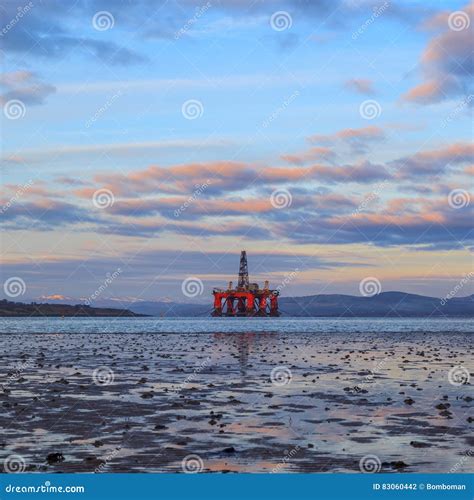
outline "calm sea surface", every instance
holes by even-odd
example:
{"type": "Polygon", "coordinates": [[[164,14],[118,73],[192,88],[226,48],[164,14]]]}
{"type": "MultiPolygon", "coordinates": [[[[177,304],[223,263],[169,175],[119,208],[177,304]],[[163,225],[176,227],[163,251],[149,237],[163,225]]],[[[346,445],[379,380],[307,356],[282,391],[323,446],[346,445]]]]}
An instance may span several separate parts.
{"type": "Polygon", "coordinates": [[[4,318],[0,318],[0,333],[126,333],[244,333],[248,332],[299,333],[445,333],[474,333],[474,321],[468,318],[464,319],[384,318],[319,318],[315,319],[305,318],[171,318],[167,319],[152,317],[145,318],[4,318]]]}

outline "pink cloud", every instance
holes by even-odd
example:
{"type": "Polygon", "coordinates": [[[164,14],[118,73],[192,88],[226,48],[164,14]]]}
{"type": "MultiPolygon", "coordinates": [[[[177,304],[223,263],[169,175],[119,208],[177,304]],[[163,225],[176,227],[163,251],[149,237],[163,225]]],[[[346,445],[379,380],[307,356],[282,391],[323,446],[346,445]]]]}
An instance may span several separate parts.
{"type": "Polygon", "coordinates": [[[319,146],[321,147],[314,147],[308,150],[301,153],[297,154],[282,155],[281,158],[289,163],[298,165],[302,165],[316,160],[333,160],[336,156],[334,152],[329,148],[319,146]]]}
{"type": "Polygon", "coordinates": [[[345,87],[360,94],[371,95],[375,94],[375,91],[373,87],[373,81],[368,79],[355,78],[345,81],[345,87]]]}
{"type": "Polygon", "coordinates": [[[472,78],[474,74],[474,64],[472,50],[472,42],[474,35],[474,1],[462,7],[461,11],[439,13],[426,23],[425,27],[437,29],[438,33],[428,42],[422,54],[420,63],[423,70],[424,81],[409,90],[402,96],[402,100],[425,104],[436,102],[456,95],[463,94],[472,83],[472,78]],[[462,23],[458,28],[456,19],[462,23]]]}

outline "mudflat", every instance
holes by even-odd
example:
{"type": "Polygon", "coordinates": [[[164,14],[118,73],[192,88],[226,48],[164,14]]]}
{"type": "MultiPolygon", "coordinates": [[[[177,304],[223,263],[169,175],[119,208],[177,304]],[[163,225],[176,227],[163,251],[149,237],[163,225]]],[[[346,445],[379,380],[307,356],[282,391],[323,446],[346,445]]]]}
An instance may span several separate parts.
{"type": "Polygon", "coordinates": [[[2,376],[0,392],[0,459],[4,469],[15,458],[26,471],[75,472],[399,472],[473,472],[474,423],[472,381],[468,368],[472,360],[472,333],[378,332],[312,332],[290,333],[275,332],[201,333],[1,333],[0,338],[0,372],[2,376]]]}

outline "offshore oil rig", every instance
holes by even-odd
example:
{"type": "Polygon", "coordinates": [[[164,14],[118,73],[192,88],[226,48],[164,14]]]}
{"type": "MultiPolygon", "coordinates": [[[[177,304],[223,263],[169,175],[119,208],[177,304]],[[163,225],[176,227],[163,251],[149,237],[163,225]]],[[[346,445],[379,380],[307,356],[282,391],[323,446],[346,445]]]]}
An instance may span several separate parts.
{"type": "Polygon", "coordinates": [[[214,301],[214,308],[211,316],[279,316],[278,303],[279,290],[273,290],[269,289],[269,281],[265,281],[263,289],[260,289],[258,283],[249,283],[249,277],[246,251],[242,250],[240,258],[240,264],[237,287],[233,289],[233,281],[229,282],[227,290],[216,288],[213,289],[214,301]]]}

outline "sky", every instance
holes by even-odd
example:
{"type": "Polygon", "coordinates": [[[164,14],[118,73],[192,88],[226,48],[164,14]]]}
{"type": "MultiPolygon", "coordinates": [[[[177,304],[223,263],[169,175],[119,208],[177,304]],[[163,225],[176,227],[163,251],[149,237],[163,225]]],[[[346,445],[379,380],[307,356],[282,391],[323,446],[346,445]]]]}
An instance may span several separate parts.
{"type": "Polygon", "coordinates": [[[211,302],[211,289],[237,277],[240,250],[247,250],[251,283],[269,280],[285,296],[337,293],[364,295],[394,290],[440,297],[474,294],[473,249],[473,198],[474,148],[472,144],[474,4],[458,1],[321,0],[113,1],[5,0],[0,7],[1,180],[0,202],[2,298],[23,301],[60,301],[79,302],[162,300],[211,302]]]}

